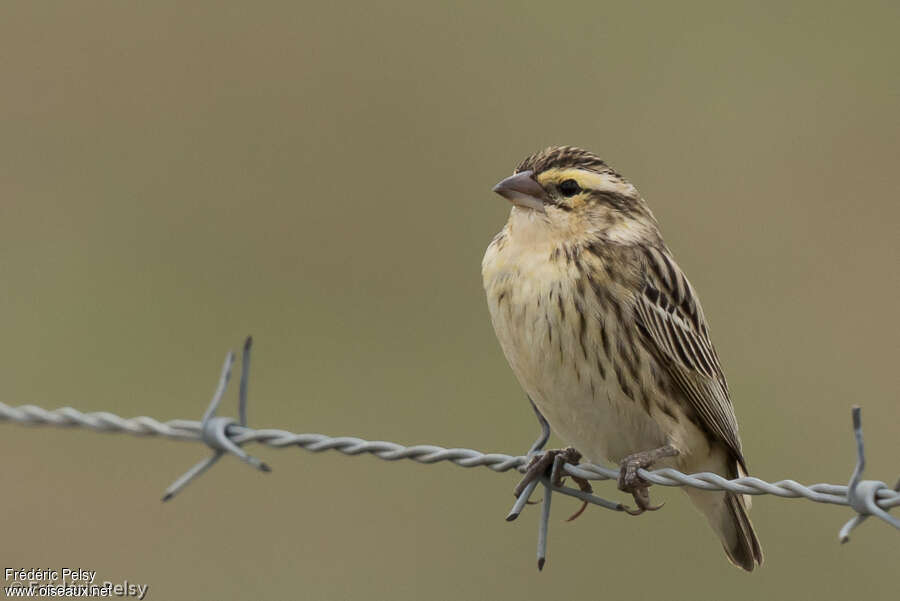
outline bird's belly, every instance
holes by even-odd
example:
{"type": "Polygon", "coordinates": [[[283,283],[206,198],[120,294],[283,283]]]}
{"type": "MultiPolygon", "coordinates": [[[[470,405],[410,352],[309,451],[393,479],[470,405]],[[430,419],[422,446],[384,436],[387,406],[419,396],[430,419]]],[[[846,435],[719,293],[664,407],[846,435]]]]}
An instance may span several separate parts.
{"type": "MultiPolygon", "coordinates": [[[[566,319],[557,308],[543,311],[535,304],[528,308],[519,306],[508,309],[503,304],[491,303],[492,320],[504,353],[519,382],[544,416],[557,436],[580,451],[591,462],[616,462],[633,453],[659,447],[672,441],[678,423],[661,414],[655,403],[625,393],[619,383],[623,368],[616,365],[614,347],[607,357],[600,340],[593,340],[602,323],[591,323],[584,346],[579,340],[579,324],[566,319]]],[[[609,323],[609,336],[615,336],[615,328],[609,323]]]]}
{"type": "Polygon", "coordinates": [[[567,444],[576,447],[589,462],[618,462],[630,454],[659,447],[667,443],[669,437],[662,424],[647,411],[623,392],[615,378],[608,377],[613,368],[607,368],[607,378],[602,378],[597,372],[584,377],[591,381],[580,380],[564,366],[539,365],[548,355],[526,347],[518,347],[519,363],[532,365],[522,370],[514,369],[530,397],[548,421],[556,435],[567,444]],[[530,377],[524,376],[526,371],[534,375],[530,377]]]}
{"type": "Polygon", "coordinates": [[[635,403],[621,392],[616,384],[605,383],[593,396],[583,390],[573,394],[560,394],[537,392],[532,397],[539,409],[562,440],[578,449],[588,461],[596,463],[609,462],[617,463],[627,456],[640,451],[657,448],[665,444],[666,436],[657,423],[642,409],[636,410],[635,403]]]}

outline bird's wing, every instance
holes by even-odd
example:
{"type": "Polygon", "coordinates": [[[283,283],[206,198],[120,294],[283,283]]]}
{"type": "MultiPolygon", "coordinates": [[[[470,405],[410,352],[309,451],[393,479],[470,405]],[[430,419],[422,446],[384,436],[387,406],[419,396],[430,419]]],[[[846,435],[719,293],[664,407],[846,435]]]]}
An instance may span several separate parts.
{"type": "Polygon", "coordinates": [[[746,471],[736,419],[725,379],[715,350],[709,337],[708,328],[698,299],[683,273],[666,250],[652,248],[646,252],[643,290],[636,296],[636,315],[640,331],[651,350],[660,360],[709,431],[728,446],[735,457],[746,471]]]}

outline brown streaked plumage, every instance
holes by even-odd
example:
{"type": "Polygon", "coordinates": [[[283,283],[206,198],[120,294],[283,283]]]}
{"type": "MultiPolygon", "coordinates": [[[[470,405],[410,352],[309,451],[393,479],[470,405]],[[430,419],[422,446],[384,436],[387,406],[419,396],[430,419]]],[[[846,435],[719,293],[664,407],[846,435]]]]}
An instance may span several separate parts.
{"type": "MultiPolygon", "coordinates": [[[[713,471],[731,479],[748,472],[727,385],[698,298],[664,242],[652,213],[635,188],[596,155],[575,147],[552,147],[527,158],[494,190],[514,203],[507,223],[488,248],[483,263],[483,278],[493,324],[501,346],[519,382],[558,435],[592,462],[614,461],[623,464],[620,488],[633,493],[640,512],[651,508],[645,485],[636,475],[636,469],[654,463],[688,472],[713,471]]],[[[690,489],[686,491],[720,538],[730,561],[748,571],[763,561],[760,544],[748,516],[749,497],[690,489]]]]}

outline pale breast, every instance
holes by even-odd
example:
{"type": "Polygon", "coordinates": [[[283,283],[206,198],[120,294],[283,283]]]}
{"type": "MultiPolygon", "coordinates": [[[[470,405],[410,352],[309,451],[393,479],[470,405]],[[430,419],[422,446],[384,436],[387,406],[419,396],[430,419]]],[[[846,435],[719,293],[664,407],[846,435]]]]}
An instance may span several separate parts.
{"type": "Polygon", "coordinates": [[[579,250],[539,243],[522,244],[501,232],[488,249],[483,260],[483,280],[493,326],[504,353],[517,379],[564,443],[573,445],[590,461],[618,461],[629,454],[674,442],[691,435],[683,429],[687,420],[666,396],[666,382],[655,361],[635,340],[636,332],[627,332],[622,324],[629,322],[628,305],[615,299],[622,296],[595,257],[588,257],[579,250]]]}

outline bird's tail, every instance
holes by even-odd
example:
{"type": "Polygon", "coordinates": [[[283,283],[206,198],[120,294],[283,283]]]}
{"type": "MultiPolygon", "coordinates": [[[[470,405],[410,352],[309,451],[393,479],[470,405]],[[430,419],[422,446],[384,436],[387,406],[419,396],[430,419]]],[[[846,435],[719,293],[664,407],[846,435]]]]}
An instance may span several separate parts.
{"type": "Polygon", "coordinates": [[[720,539],[726,554],[731,563],[747,571],[751,571],[758,565],[763,564],[763,555],[758,537],[748,516],[749,500],[748,496],[727,492],[710,492],[693,489],[686,489],[693,502],[704,515],[720,539]]]}

